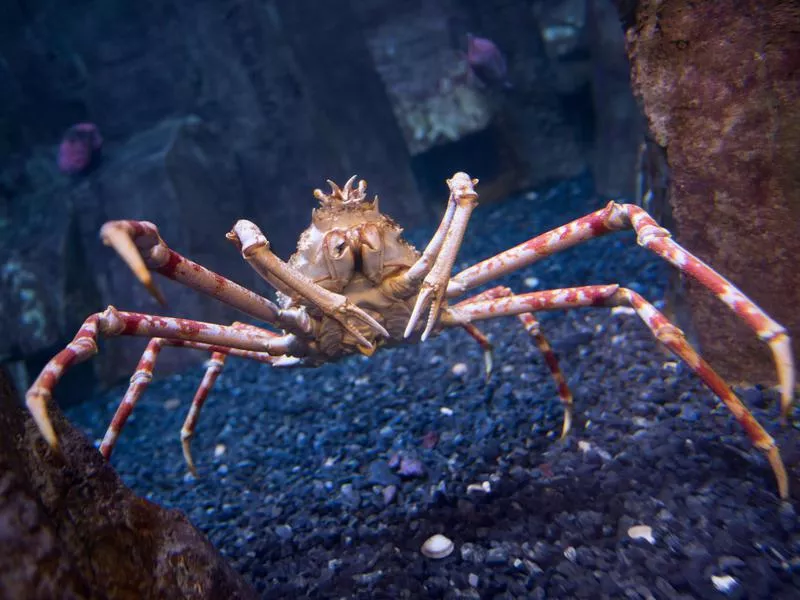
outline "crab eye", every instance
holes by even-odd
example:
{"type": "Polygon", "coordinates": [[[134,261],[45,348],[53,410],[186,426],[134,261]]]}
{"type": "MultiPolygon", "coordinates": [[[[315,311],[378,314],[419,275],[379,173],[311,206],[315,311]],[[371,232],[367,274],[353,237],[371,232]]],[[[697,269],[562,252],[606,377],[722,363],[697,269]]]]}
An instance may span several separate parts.
{"type": "Polygon", "coordinates": [[[325,238],[323,254],[326,266],[332,282],[334,282],[338,285],[342,285],[348,282],[353,275],[355,264],[355,259],[351,245],[348,241],[347,232],[340,230],[329,231],[325,238]]]}
{"type": "Polygon", "coordinates": [[[327,238],[326,242],[331,258],[339,258],[343,255],[347,248],[347,241],[345,235],[339,232],[331,232],[327,238]]]}

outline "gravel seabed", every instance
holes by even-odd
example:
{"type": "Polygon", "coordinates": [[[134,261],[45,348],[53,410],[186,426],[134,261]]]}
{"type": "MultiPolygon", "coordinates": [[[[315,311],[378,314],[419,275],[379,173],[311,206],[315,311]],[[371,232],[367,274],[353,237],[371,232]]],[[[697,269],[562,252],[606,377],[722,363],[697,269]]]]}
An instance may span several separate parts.
{"type": "MultiPolygon", "coordinates": [[[[563,414],[553,383],[538,351],[513,317],[481,325],[496,345],[494,374],[488,385],[483,378],[481,350],[463,331],[451,331],[420,345],[382,351],[369,359],[356,357],[312,370],[281,370],[230,359],[203,411],[193,447],[201,478],[186,475],[178,432],[202,371],[199,367],[179,376],[156,378],[120,438],[112,461],[130,488],[155,502],[183,510],[265,598],[800,598],[800,529],[793,504],[778,502],[771,470],[728,412],[688,369],[674,363],[635,316],[611,313],[608,308],[542,314],[542,327],[556,350],[575,397],[577,421],[566,441],[557,440],[563,414]],[[452,539],[456,548],[449,557],[435,561],[420,554],[422,542],[438,532],[452,539]],[[653,540],[632,539],[627,532],[634,524],[651,526],[653,540]],[[463,376],[452,372],[457,362],[467,365],[463,376]],[[398,474],[398,458],[408,474],[398,474]]],[[[656,302],[662,298],[668,266],[637,246],[630,232],[589,242],[500,281],[519,291],[554,287],[621,282],[656,302]]],[[[579,179],[560,183],[499,205],[482,205],[475,211],[457,266],[464,266],[604,205],[587,194],[588,182],[579,179]]],[[[792,478],[793,497],[800,498],[800,452],[796,427],[779,428],[776,391],[755,388],[740,390],[745,401],[780,443],[792,478]]],[[[125,388],[119,387],[66,411],[93,439],[101,437],[125,388]]],[[[432,232],[415,230],[409,238],[421,247],[432,232]]]]}

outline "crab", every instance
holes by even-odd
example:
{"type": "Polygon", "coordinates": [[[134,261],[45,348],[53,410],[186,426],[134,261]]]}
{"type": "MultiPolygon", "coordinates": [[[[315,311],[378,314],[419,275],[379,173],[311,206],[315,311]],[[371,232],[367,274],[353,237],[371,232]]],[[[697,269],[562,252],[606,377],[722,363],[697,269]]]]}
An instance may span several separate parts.
{"type": "Polygon", "coordinates": [[[88,317],[67,347],[51,359],[26,393],[26,404],[46,442],[58,451],[58,439],[48,414],[48,404],[61,375],[70,367],[98,353],[98,336],[143,336],[150,339],[98,450],[108,459],[126,421],[151,380],[156,359],[164,346],[200,349],[211,354],[181,431],[182,448],[189,470],[197,474],[189,446],[203,405],[228,356],[255,360],[276,367],[311,367],[356,354],[371,355],[381,347],[423,341],[448,328],[462,328],[483,347],[487,377],[491,371],[491,343],[474,322],[505,316],[517,316],[542,353],[555,382],[564,411],[562,438],[569,432],[573,417],[573,399],[558,363],[534,314],[541,311],[591,307],[625,307],[639,316],[658,341],[687,365],[731,411],[755,447],[764,453],[774,473],[780,498],[789,496],[787,474],[776,443],[712,367],[691,347],[682,331],[637,292],[614,283],[519,293],[500,285],[457,301],[471,290],[567,248],[612,232],[633,228],[638,243],[701,283],[748,325],[771,348],[778,371],[783,419],[787,418],[793,401],[794,369],[790,340],[785,330],[727,280],[682,247],[641,206],[612,202],[603,208],[522,243],[452,275],[453,266],[472,212],[478,204],[477,180],[460,171],[447,180],[449,197],[444,215],[432,239],[421,253],[401,237],[402,228],[379,210],[378,197],[368,198],[366,181],[352,177],[342,188],[328,180],[331,192],[313,191],[320,204],[312,213],[311,225],[301,234],[296,251],[286,263],[273,253],[263,232],[251,221],[239,220],[227,235],[247,262],[277,291],[277,303],[193,262],[167,246],[153,222],[122,220],[105,223],[100,238],[117,252],[151,294],[162,304],[165,300],[151,277],[153,271],[227,304],[268,325],[270,329],[242,322],[225,325],[117,310],[114,306],[88,317]]]}

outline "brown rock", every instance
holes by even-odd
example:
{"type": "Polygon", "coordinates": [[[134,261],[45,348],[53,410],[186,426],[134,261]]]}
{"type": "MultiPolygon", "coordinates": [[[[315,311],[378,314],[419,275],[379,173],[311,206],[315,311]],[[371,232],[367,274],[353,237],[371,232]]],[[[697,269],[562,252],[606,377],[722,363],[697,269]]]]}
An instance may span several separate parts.
{"type": "Polygon", "coordinates": [[[203,534],[199,533],[181,512],[162,508],[137,496],[124,486],[114,470],[91,445],[84,435],[67,423],[56,407],[51,412],[67,458],[62,460],[47,448],[27,412],[22,408],[4,370],[0,369],[0,548],[0,599],[109,598],[254,598],[255,594],[246,582],[232,570],[203,534]]]}
{"type": "MultiPolygon", "coordinates": [[[[800,239],[797,233],[800,216],[800,176],[795,163],[800,150],[800,46],[800,7],[794,2],[724,0],[702,3],[685,0],[664,0],[660,2],[640,1],[636,25],[627,31],[635,92],[642,98],[653,136],[666,150],[671,173],[671,198],[677,240],[738,286],[792,334],[796,355],[800,338],[800,271],[797,267],[800,239]]],[[[775,371],[769,351],[744,324],[694,281],[689,282],[688,293],[703,354],[732,381],[775,382],[775,371]]]]}

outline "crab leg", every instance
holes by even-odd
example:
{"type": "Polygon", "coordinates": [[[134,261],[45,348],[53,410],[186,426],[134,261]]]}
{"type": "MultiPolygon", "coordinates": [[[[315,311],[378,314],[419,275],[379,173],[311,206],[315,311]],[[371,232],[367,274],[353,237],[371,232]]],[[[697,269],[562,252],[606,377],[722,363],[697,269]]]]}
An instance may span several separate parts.
{"type": "Polygon", "coordinates": [[[574,408],[573,397],[559,364],[558,360],[547,339],[541,332],[541,327],[537,319],[530,313],[521,313],[518,317],[528,333],[533,339],[544,359],[547,366],[556,385],[558,395],[564,410],[564,417],[560,439],[564,438],[571,429],[574,408]]]}
{"type": "Polygon", "coordinates": [[[104,243],[114,248],[150,293],[163,305],[166,301],[153,280],[149,269],[198,291],[216,298],[248,315],[291,332],[303,335],[310,333],[311,325],[308,317],[303,310],[281,309],[269,300],[181,255],[169,248],[160,236],[157,227],[151,222],[123,220],[106,222],[101,228],[100,235],[104,243]]]}
{"type": "Polygon", "coordinates": [[[742,426],[755,447],[766,455],[776,478],[779,494],[782,499],[788,498],[788,479],[785,468],[775,441],[763,428],[726,383],[692,347],[686,340],[684,334],[651,304],[634,291],[614,285],[596,285],[528,293],[472,303],[466,302],[445,310],[442,320],[447,326],[458,326],[466,322],[537,311],[586,307],[597,307],[628,306],[634,309],[656,338],[692,369],[729,409],[742,426]]]}
{"type": "Polygon", "coordinates": [[[121,431],[135,407],[139,399],[143,395],[153,378],[153,370],[157,358],[162,348],[169,341],[162,338],[153,338],[148,343],[137,365],[136,370],[130,379],[129,386],[118,407],[107,429],[99,448],[100,452],[106,460],[110,459],[111,454],[121,431]]]}
{"type": "Polygon", "coordinates": [[[182,319],[119,311],[110,305],[105,311],[88,317],[70,344],[49,361],[26,394],[26,403],[36,423],[49,445],[55,449],[58,447],[57,437],[47,413],[47,404],[57,383],[68,368],[89,358],[98,352],[97,343],[98,335],[109,337],[124,335],[151,337],[160,337],[233,347],[241,349],[278,355],[301,354],[305,351],[305,343],[293,334],[277,336],[270,332],[253,329],[244,330],[233,327],[182,319]]]}
{"type": "MultiPolygon", "coordinates": [[[[571,428],[573,412],[573,397],[559,364],[559,362],[548,341],[541,331],[541,326],[533,314],[528,312],[517,314],[527,333],[531,336],[542,355],[556,385],[558,395],[564,410],[564,419],[560,439],[564,438],[571,428]]],[[[454,306],[454,308],[488,300],[513,296],[511,289],[503,286],[499,286],[485,291],[454,306]]],[[[485,360],[488,355],[487,369],[487,379],[491,368],[491,345],[487,338],[470,322],[461,324],[481,345],[484,349],[485,360]],[[469,326],[473,328],[474,332],[468,330],[469,326]],[[488,344],[488,354],[486,348],[483,344],[488,344]]]]}
{"type": "Polygon", "coordinates": [[[421,336],[423,341],[427,338],[435,325],[446,296],[447,286],[455,259],[462,242],[471,213],[477,205],[478,196],[473,187],[478,183],[478,179],[471,179],[466,173],[457,172],[447,182],[451,192],[451,201],[456,205],[440,249],[430,270],[424,278],[404,334],[407,339],[412,334],[424,310],[430,303],[430,308],[425,328],[421,336]]]}
{"type": "Polygon", "coordinates": [[[210,391],[224,366],[226,355],[220,352],[214,352],[206,364],[206,372],[194,396],[181,430],[181,443],[185,461],[192,475],[197,476],[197,470],[191,454],[190,444],[199,418],[200,411],[210,391]]]}
{"type": "Polygon", "coordinates": [[[783,419],[787,418],[792,405],[792,398],[795,385],[795,373],[790,339],[784,329],[730,282],[672,240],[668,231],[658,225],[648,213],[636,205],[610,202],[606,207],[534,238],[461,271],[451,279],[447,289],[447,298],[456,297],[471,289],[516,270],[525,267],[557,252],[611,232],[633,228],[637,235],[637,243],[653,252],[696,280],[711,291],[753,330],[771,349],[776,365],[781,391],[781,412],[783,419]]]}
{"type": "MultiPolygon", "coordinates": [[[[130,381],[129,387],[119,405],[99,447],[101,454],[109,460],[118,437],[131,414],[152,380],[154,366],[160,352],[164,346],[192,348],[212,352],[211,358],[206,364],[206,372],[203,380],[194,397],[189,415],[181,431],[181,439],[185,458],[191,471],[195,474],[194,466],[189,449],[189,443],[192,436],[199,412],[219,373],[227,354],[274,364],[276,357],[265,352],[229,348],[185,340],[153,338],[148,344],[130,381]]],[[[273,337],[279,337],[275,333],[235,321],[231,327],[242,329],[252,328],[253,331],[273,337]]]]}
{"type": "Polygon", "coordinates": [[[463,323],[462,327],[480,346],[483,351],[485,377],[487,382],[490,380],[493,367],[493,352],[494,348],[487,336],[474,325],[471,323],[463,323]]]}
{"type": "Polygon", "coordinates": [[[374,346],[349,320],[355,320],[383,337],[390,337],[388,331],[370,315],[342,295],[330,291],[318,285],[280,259],[270,250],[269,243],[259,228],[252,222],[245,220],[239,220],[227,237],[239,247],[244,258],[258,273],[268,281],[273,277],[280,281],[287,288],[300,295],[320,309],[323,313],[336,320],[357,340],[365,352],[373,351],[374,346]]]}
{"type": "MultiPolygon", "coordinates": [[[[203,379],[194,396],[181,430],[181,440],[183,453],[186,464],[192,474],[197,478],[197,470],[191,454],[191,443],[198,420],[200,411],[207,398],[223,367],[227,356],[235,353],[224,349],[217,349],[206,363],[206,369],[203,379]]],[[[268,363],[274,363],[275,357],[262,353],[255,353],[251,351],[238,351],[247,353],[246,357],[268,363]]],[[[261,331],[257,327],[236,321],[232,326],[245,331],[250,330],[261,331]]]]}

